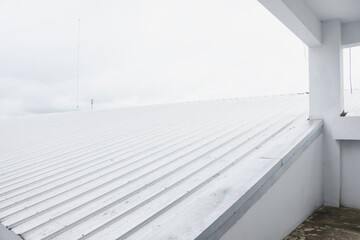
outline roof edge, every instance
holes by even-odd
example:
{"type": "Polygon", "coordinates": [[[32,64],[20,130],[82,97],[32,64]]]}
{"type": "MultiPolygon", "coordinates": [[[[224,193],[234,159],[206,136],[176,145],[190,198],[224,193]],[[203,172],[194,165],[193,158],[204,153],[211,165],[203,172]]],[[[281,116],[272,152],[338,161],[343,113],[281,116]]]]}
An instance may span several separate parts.
{"type": "Polygon", "coordinates": [[[266,192],[301,155],[322,133],[323,125],[322,120],[311,120],[311,129],[301,138],[283,155],[274,167],[270,170],[239,199],[221,216],[212,224],[199,235],[196,239],[199,240],[203,240],[207,239],[214,240],[220,239],[266,192]]]}

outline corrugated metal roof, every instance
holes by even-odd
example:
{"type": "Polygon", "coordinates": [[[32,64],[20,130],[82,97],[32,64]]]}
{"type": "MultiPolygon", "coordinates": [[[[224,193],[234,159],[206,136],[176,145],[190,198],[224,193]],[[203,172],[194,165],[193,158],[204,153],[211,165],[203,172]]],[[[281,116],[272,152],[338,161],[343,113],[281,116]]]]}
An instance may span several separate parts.
{"type": "Polygon", "coordinates": [[[5,143],[2,147],[0,158],[0,222],[25,239],[173,239],[194,239],[215,223],[221,223],[221,217],[273,168],[282,166],[281,158],[301,140],[320,127],[320,123],[307,121],[307,95],[278,96],[184,103],[101,111],[79,112],[0,120],[1,141],[5,143]]]}

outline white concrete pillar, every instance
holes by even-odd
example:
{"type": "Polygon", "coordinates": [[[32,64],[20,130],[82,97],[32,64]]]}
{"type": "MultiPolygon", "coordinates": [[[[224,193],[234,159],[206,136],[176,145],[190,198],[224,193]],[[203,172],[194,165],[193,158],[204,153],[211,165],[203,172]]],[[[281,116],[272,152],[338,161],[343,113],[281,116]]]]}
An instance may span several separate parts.
{"type": "Polygon", "coordinates": [[[324,166],[323,173],[324,204],[332,206],[339,206],[340,202],[340,143],[333,139],[332,134],[333,121],[343,110],[342,52],[341,43],[341,24],[339,20],[330,20],[322,23],[322,36],[323,44],[319,46],[309,48],[309,71],[310,109],[310,119],[324,119],[324,143],[323,148],[324,157],[323,161],[324,166]]]}

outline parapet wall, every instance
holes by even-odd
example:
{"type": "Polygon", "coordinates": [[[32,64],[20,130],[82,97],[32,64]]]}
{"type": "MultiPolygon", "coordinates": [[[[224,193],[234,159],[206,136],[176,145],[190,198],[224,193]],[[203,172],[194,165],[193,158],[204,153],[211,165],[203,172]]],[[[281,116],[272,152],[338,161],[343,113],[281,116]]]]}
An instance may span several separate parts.
{"type": "Polygon", "coordinates": [[[355,140],[351,141],[340,141],[341,151],[341,206],[357,208],[360,208],[360,173],[359,175],[360,169],[360,141],[355,140]]]}
{"type": "Polygon", "coordinates": [[[221,240],[242,239],[281,239],[285,237],[319,207],[323,204],[323,188],[322,135],[320,135],[284,173],[280,178],[226,233],[222,236],[221,240]]]}

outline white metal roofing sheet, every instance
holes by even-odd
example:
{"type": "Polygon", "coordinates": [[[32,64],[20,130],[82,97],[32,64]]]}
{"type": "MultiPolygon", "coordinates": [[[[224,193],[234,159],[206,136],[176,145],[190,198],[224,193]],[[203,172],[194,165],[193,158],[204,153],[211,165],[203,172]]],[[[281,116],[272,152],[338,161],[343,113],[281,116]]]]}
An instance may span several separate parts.
{"type": "Polygon", "coordinates": [[[166,239],[170,238],[195,239],[218,220],[272,169],[278,165],[282,157],[302,139],[319,128],[320,124],[307,121],[307,95],[278,96],[184,103],[101,111],[77,112],[0,120],[1,141],[5,143],[0,148],[0,222],[24,239],[166,239]]]}

